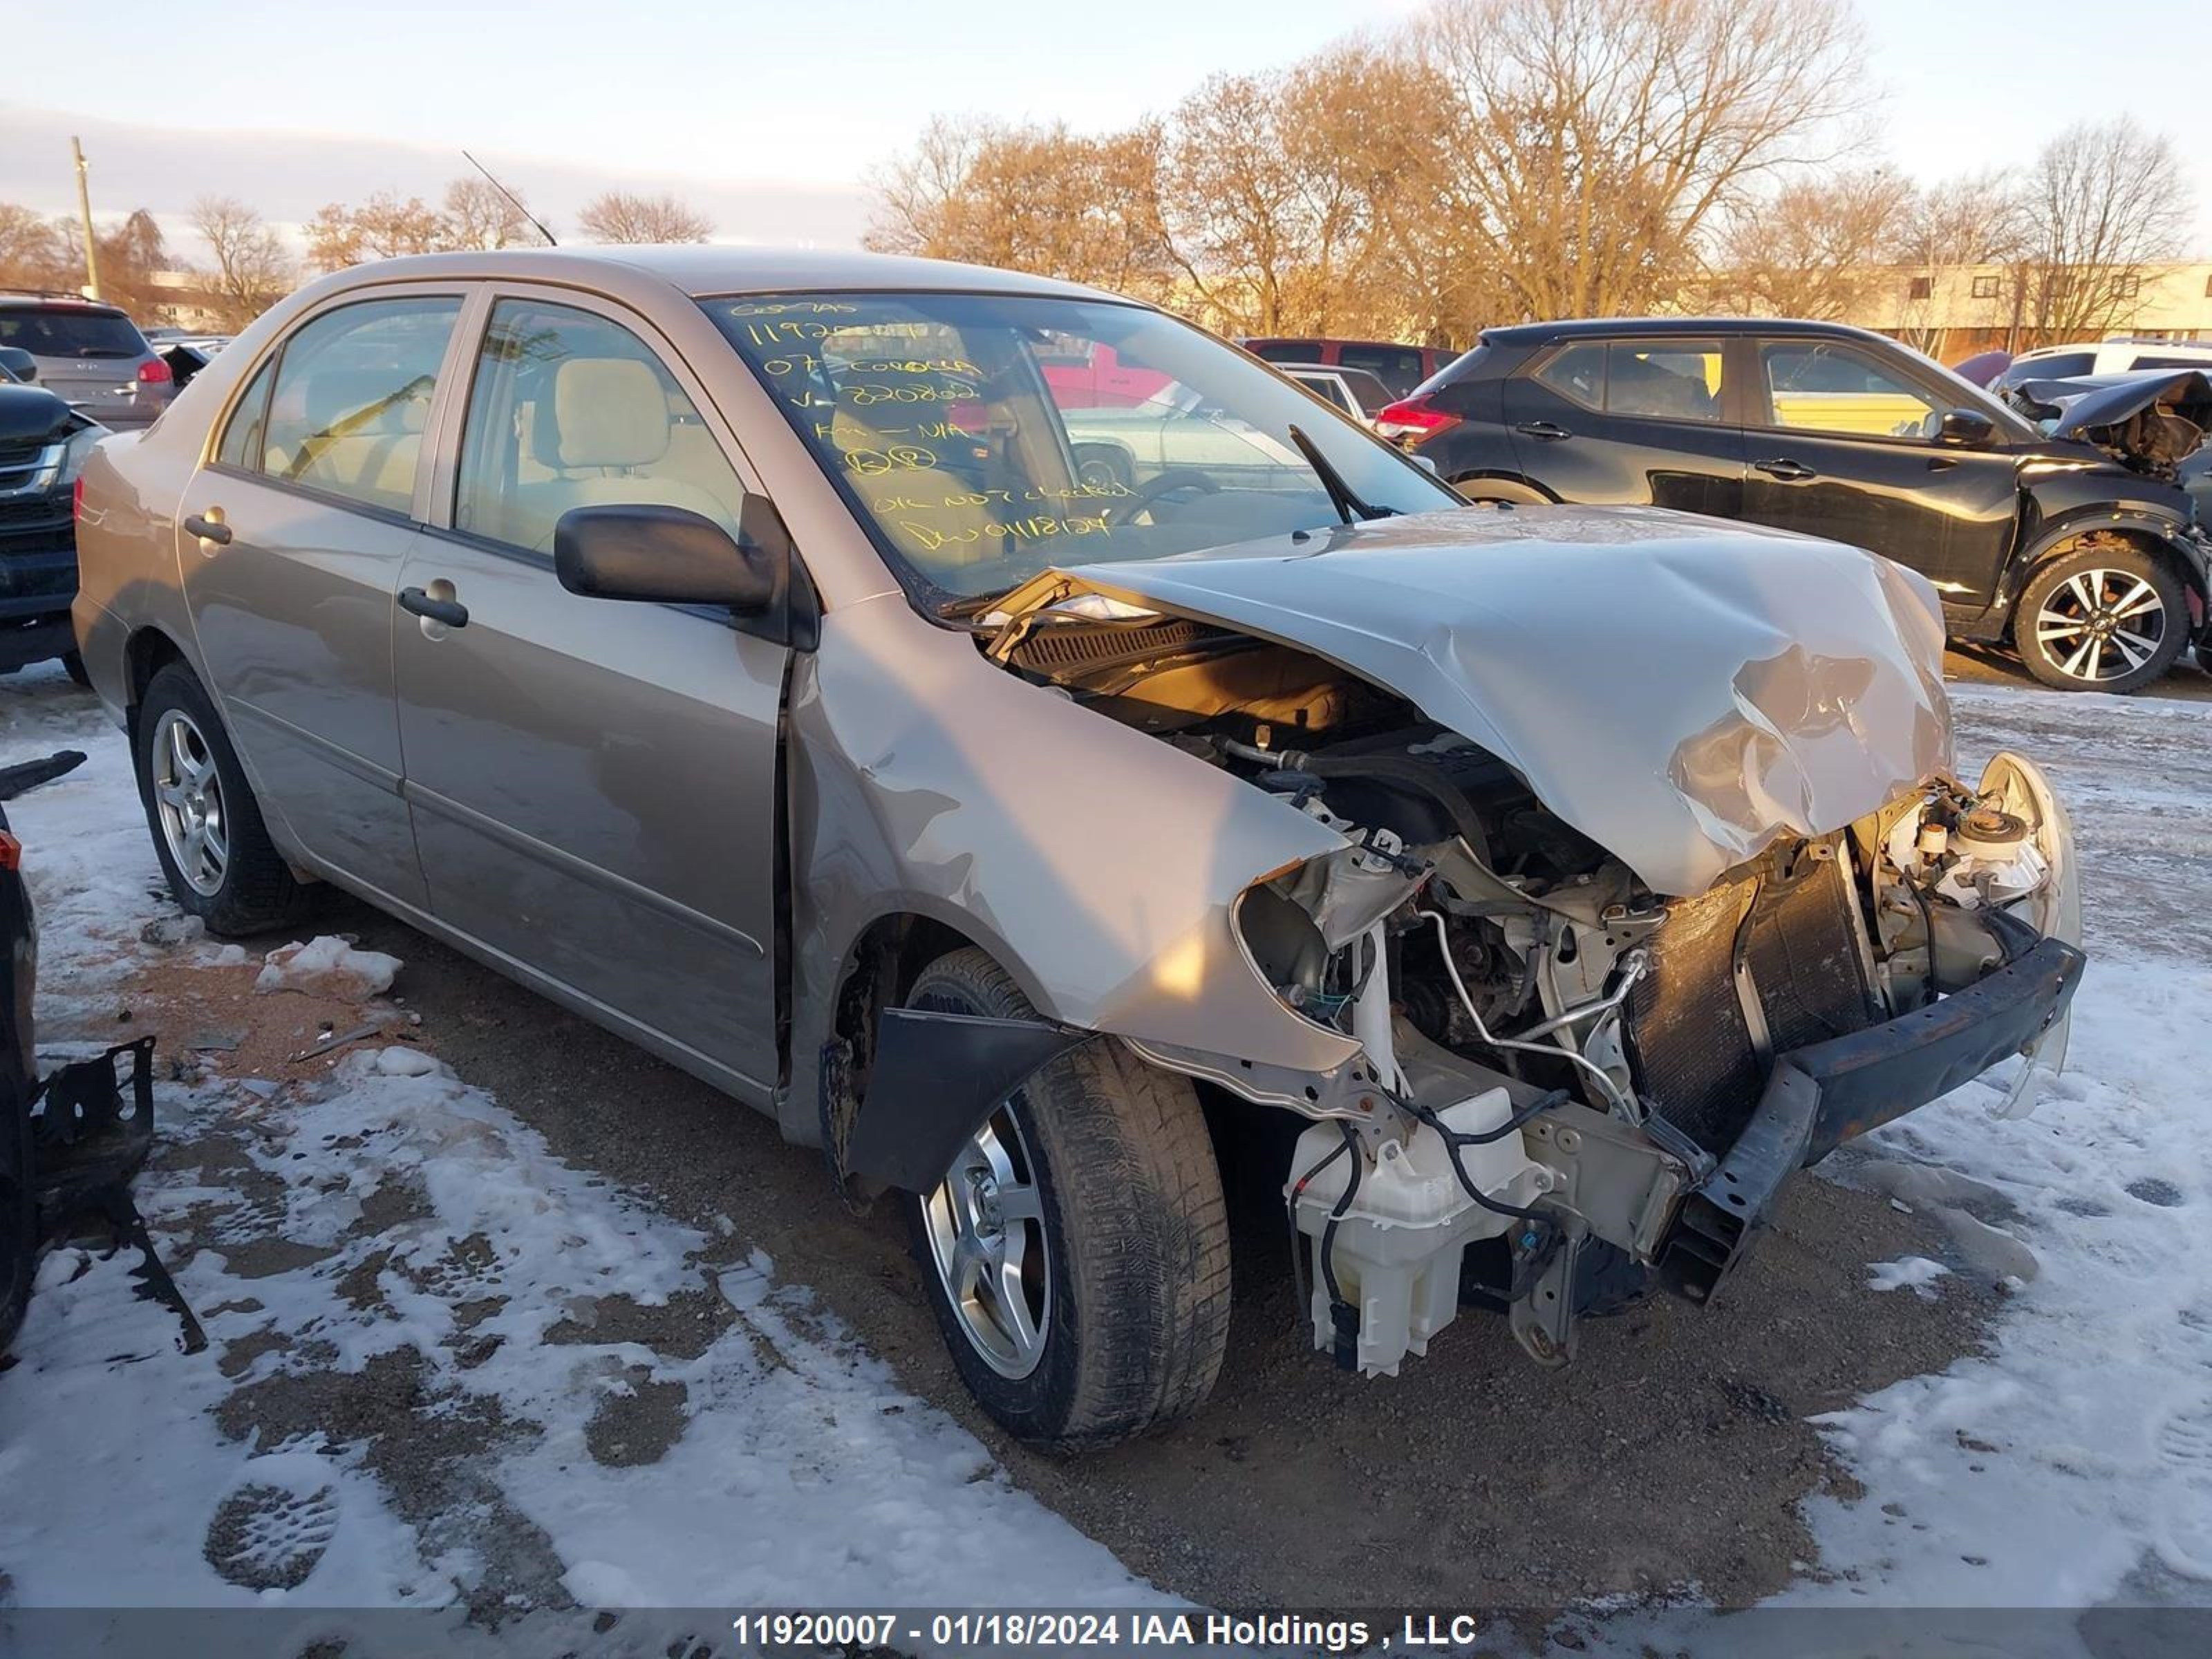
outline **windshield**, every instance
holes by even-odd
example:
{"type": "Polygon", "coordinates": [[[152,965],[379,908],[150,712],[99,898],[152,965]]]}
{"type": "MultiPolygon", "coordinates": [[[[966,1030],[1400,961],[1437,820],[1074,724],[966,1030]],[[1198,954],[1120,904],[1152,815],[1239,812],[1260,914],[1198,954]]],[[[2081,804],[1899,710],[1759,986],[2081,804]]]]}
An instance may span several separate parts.
{"type": "Polygon", "coordinates": [[[1402,455],[1232,349],[1194,327],[1137,306],[1057,298],[922,292],[714,299],[702,301],[902,574],[953,597],[996,594],[1054,565],[1151,559],[1341,522],[1346,512],[1409,513],[1457,505],[1461,498],[1402,455]],[[1297,427],[1342,482],[1343,509],[1290,431],[1297,427]]]}
{"type": "Polygon", "coordinates": [[[0,307],[0,343],[22,348],[39,356],[93,359],[136,358],[147,353],[143,338],[128,318],[117,313],[58,307],[0,307]]]}

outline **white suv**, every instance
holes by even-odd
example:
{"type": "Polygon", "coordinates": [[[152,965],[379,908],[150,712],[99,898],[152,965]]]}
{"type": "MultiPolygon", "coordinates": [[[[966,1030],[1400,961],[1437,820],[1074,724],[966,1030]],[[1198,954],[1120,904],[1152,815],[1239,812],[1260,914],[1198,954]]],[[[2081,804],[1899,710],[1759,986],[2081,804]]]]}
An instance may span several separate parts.
{"type": "Polygon", "coordinates": [[[1994,392],[2030,380],[2075,379],[2139,370],[2197,368],[2212,374],[2212,342],[2118,338],[2098,342],[2039,348],[2015,356],[1990,387],[1994,392]]]}

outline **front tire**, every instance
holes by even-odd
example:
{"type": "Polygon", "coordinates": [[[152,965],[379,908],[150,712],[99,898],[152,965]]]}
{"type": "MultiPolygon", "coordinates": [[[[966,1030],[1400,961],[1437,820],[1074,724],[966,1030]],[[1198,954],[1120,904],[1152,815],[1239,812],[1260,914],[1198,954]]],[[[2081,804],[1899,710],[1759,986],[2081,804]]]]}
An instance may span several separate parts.
{"type": "Polygon", "coordinates": [[[217,935],[252,935],[289,927],[312,909],[313,890],[297,880],[269,836],[257,802],[210,697],[185,664],[171,662],[155,674],[139,708],[134,744],[138,783],[158,857],[175,901],[217,935]]]}
{"type": "Polygon", "coordinates": [[[2026,667],[2039,681],[2058,689],[2127,693],[2149,684],[2165,674],[2184,648],[2190,624],[2186,590],[2172,568],[2136,543],[2106,532],[2087,536],[2033,574],[2014,613],[2014,642],[2026,667]]]}
{"type": "MultiPolygon", "coordinates": [[[[1212,1390],[1225,1350],[1231,1297],[1228,1224],[1218,1169],[1195,1090],[1188,1079],[1146,1066],[1117,1042],[1100,1039],[1041,1069],[967,1144],[934,1192],[906,1197],[916,1256],[943,1337],[965,1385],[990,1415],[1022,1441],[1055,1450],[1101,1446],[1161,1426],[1196,1409],[1212,1390]]],[[[917,976],[908,1006],[1001,1019],[1036,1017],[1012,978],[981,951],[965,949],[940,958],[917,976]]]]}

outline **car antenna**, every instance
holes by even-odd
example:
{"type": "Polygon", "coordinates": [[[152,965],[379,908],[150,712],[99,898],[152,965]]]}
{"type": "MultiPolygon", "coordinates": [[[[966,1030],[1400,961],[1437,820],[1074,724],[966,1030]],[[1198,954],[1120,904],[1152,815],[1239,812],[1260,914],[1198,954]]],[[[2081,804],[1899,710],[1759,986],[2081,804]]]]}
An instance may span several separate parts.
{"type": "Polygon", "coordinates": [[[557,240],[547,227],[532,214],[518,197],[511,191],[466,149],[463,148],[461,154],[543,236],[547,246],[557,247],[557,240]]]}

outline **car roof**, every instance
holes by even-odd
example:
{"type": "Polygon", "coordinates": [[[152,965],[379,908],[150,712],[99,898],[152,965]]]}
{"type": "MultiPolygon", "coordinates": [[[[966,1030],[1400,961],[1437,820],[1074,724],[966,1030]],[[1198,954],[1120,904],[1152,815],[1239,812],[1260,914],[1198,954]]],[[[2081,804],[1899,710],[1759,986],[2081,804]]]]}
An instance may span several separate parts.
{"type": "Polygon", "coordinates": [[[353,267],[338,277],[367,282],[443,278],[512,278],[576,284],[611,283],[635,273],[655,278],[695,299],[724,294],[823,290],[917,290],[986,292],[1101,299],[1118,298],[1083,286],[1018,272],[947,261],[846,251],[693,244],[597,246],[504,250],[410,256],[353,267]]]}
{"type": "Polygon", "coordinates": [[[1754,334],[1773,337],[1842,337],[1895,346],[1896,341],[1873,331],[1838,323],[1784,319],[1684,317],[1664,316],[1626,319],[1578,319],[1502,325],[1484,329],[1483,340],[1503,344],[1534,344],[1581,337],[1624,337],[1698,335],[1702,336],[1754,334]]]}
{"type": "MultiPolygon", "coordinates": [[[[1427,347],[1396,341],[1327,335],[1289,335],[1241,337],[1238,343],[1246,346],[1310,343],[1323,345],[1368,347],[1417,351],[1445,351],[1449,349],[1427,347]]],[[[1314,365],[1317,367],[1334,367],[1326,365],[1314,365]]]]}
{"type": "Polygon", "coordinates": [[[25,289],[10,289],[0,285],[0,305],[13,307],[45,307],[104,315],[128,316],[120,307],[108,303],[65,293],[25,289]]]}

